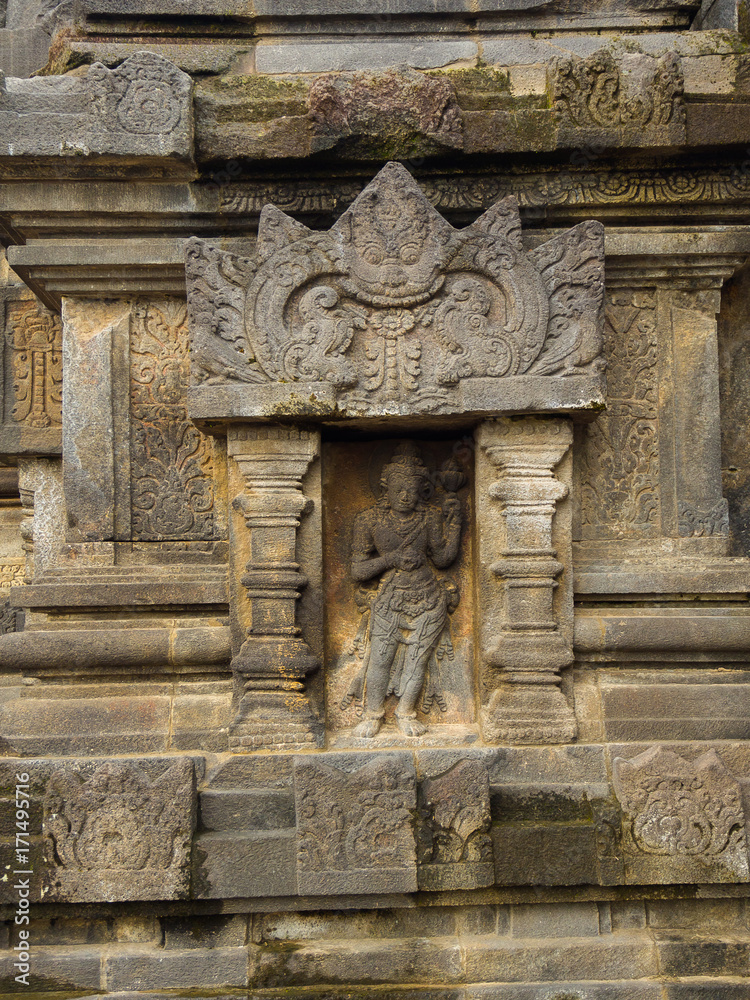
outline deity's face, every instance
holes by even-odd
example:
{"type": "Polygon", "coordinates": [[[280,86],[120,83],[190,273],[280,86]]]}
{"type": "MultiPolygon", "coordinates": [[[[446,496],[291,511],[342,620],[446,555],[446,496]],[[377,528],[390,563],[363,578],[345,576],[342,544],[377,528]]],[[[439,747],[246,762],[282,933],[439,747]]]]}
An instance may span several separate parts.
{"type": "Polygon", "coordinates": [[[422,483],[421,477],[405,472],[397,471],[389,474],[386,485],[386,495],[391,509],[396,513],[403,514],[412,512],[419,502],[422,483]]]}

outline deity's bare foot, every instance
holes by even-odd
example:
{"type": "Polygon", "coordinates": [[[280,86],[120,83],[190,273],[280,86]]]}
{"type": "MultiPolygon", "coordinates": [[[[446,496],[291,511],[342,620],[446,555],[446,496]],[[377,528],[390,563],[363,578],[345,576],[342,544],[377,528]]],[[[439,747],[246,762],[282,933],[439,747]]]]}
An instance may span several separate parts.
{"type": "Polygon", "coordinates": [[[353,737],[369,739],[374,737],[379,731],[382,725],[383,720],[383,716],[368,716],[353,729],[353,737]]]}
{"type": "Polygon", "coordinates": [[[416,720],[415,716],[405,715],[400,715],[396,712],[396,719],[398,727],[402,734],[409,737],[417,737],[423,735],[427,732],[427,727],[416,720]]]}

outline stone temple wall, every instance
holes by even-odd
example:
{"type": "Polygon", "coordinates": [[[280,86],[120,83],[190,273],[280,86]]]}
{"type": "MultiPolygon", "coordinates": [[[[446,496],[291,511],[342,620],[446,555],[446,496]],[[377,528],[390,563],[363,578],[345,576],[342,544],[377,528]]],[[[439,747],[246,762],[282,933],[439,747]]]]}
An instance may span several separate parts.
{"type": "Polygon", "coordinates": [[[0,995],[66,1000],[79,997],[352,1000],[742,1000],[750,996],[750,467],[748,379],[750,368],[750,22],[738,0],[256,0],[0,1],[0,578],[0,995]]]}

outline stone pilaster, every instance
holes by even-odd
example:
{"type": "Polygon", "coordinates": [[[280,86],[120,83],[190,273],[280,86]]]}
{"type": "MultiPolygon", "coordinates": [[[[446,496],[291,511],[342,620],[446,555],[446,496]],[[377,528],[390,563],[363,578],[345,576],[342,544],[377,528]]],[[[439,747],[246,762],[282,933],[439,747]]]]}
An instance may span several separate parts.
{"type": "Polygon", "coordinates": [[[319,433],[278,426],[230,427],[228,434],[228,455],[237,463],[244,487],[234,498],[232,508],[243,517],[246,535],[239,538],[237,521],[233,522],[231,543],[232,561],[232,608],[236,635],[245,636],[231,663],[236,679],[237,713],[230,736],[230,748],[238,751],[262,748],[308,746],[315,742],[314,721],[305,693],[304,678],[318,667],[318,661],[300,635],[301,630],[297,622],[297,602],[307,582],[297,561],[298,530],[301,518],[312,509],[312,501],[302,491],[303,478],[320,449],[319,433]]]}
{"type": "Polygon", "coordinates": [[[480,464],[483,451],[492,465],[481,470],[477,478],[480,533],[480,557],[486,582],[480,581],[482,608],[482,650],[486,665],[484,706],[481,712],[483,735],[487,742],[550,743],[571,741],[576,735],[575,717],[560,689],[560,670],[574,660],[569,636],[562,620],[572,618],[572,595],[568,586],[560,588],[560,578],[569,563],[570,537],[566,532],[564,562],[552,536],[557,504],[568,495],[569,489],[552,471],[562,462],[572,444],[572,428],[565,419],[502,419],[485,422],[478,431],[480,464]]]}

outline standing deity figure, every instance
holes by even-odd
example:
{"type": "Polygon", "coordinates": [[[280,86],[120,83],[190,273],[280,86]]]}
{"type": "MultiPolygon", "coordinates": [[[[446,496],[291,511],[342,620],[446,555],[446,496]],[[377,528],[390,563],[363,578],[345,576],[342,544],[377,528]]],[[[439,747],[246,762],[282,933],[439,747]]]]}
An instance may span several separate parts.
{"type": "Polygon", "coordinates": [[[351,578],[362,583],[380,578],[377,590],[368,592],[371,597],[369,615],[359,633],[364,668],[349,690],[349,697],[364,700],[364,718],[353,730],[354,737],[373,738],[383,724],[386,697],[393,693],[398,699],[396,721],[401,733],[412,738],[426,733],[426,727],[416,720],[416,707],[431,657],[443,640],[449,644],[448,617],[458,602],[458,589],[435,571],[452,565],[458,554],[461,531],[461,504],[455,493],[466,478],[454,465],[434,477],[442,487],[442,500],[435,493],[428,499],[432,485],[428,470],[412,443],[406,443],[398,447],[390,462],[383,468],[380,484],[383,492],[378,503],[356,516],[353,533],[351,578]]]}

